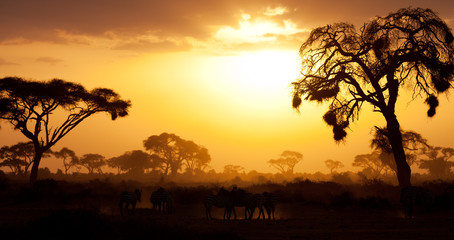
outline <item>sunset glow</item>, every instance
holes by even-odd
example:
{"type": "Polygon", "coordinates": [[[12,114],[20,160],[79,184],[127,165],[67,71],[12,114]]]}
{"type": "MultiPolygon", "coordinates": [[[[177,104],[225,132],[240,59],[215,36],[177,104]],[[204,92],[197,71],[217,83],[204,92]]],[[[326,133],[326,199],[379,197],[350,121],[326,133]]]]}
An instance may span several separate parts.
{"type": "MultiPolygon", "coordinates": [[[[276,172],[267,162],[285,150],[300,151],[305,157],[294,169],[298,172],[330,172],[323,163],[327,158],[344,162],[344,170],[358,170],[351,166],[355,155],[370,152],[371,130],[377,125],[383,125],[383,118],[366,106],[359,119],[349,126],[347,141],[336,145],[332,138],[332,130],[321,120],[327,105],[303,102],[300,114],[292,108],[291,84],[301,74],[299,48],[313,28],[337,22],[350,22],[358,28],[369,19],[409,5],[432,8],[453,28],[454,5],[443,1],[386,1],[378,7],[370,7],[369,1],[357,1],[353,4],[342,1],[329,1],[325,3],[314,1],[283,1],[279,6],[272,1],[203,1],[196,3],[189,1],[114,1],[74,1],[53,3],[53,1],[31,1],[23,6],[12,1],[0,2],[0,71],[2,77],[15,76],[36,80],[46,80],[57,78],[80,83],[88,89],[103,87],[114,89],[125,99],[131,100],[132,106],[128,117],[112,121],[108,115],[100,114],[85,121],[56,145],[56,150],[66,146],[79,154],[98,153],[110,158],[132,150],[143,149],[143,141],[150,136],[168,132],[193,141],[207,148],[212,158],[209,168],[221,172],[225,165],[242,165],[246,171],[276,172]]],[[[436,118],[425,118],[426,107],[423,99],[411,99],[402,91],[402,101],[398,102],[399,119],[403,128],[419,132],[434,145],[454,147],[454,140],[445,136],[454,132],[452,108],[452,99],[442,97],[436,118]]],[[[2,121],[0,146],[13,144],[27,139],[2,121]]],[[[53,171],[62,167],[60,161],[45,160],[41,163],[53,171]]]]}

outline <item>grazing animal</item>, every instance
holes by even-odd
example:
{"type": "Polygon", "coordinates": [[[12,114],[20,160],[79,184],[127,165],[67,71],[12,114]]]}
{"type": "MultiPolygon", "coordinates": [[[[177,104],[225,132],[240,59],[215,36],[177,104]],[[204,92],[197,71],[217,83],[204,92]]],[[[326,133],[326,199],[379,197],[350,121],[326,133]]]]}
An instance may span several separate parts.
{"type": "Polygon", "coordinates": [[[224,216],[223,218],[225,221],[226,217],[229,221],[231,215],[230,214],[233,208],[233,204],[232,200],[228,191],[223,188],[221,188],[218,193],[217,195],[211,194],[207,196],[204,200],[204,205],[206,212],[206,216],[207,220],[212,219],[212,217],[211,213],[212,207],[223,208],[224,208],[224,216]]]}
{"type": "Polygon", "coordinates": [[[234,215],[234,216],[235,221],[237,217],[236,214],[234,206],[235,207],[245,207],[245,219],[248,219],[248,211],[251,210],[247,207],[251,194],[242,189],[238,189],[235,185],[232,190],[228,194],[233,204],[232,208],[230,210],[229,215],[230,217],[232,211],[234,215]]]}
{"type": "Polygon", "coordinates": [[[133,192],[130,192],[126,191],[121,193],[119,203],[120,213],[123,217],[123,206],[125,203],[125,207],[128,215],[134,215],[135,213],[135,211],[136,203],[141,201],[141,191],[137,189],[133,192]],[[131,205],[131,212],[129,209],[129,205],[131,205]]]}
{"type": "Polygon", "coordinates": [[[163,188],[161,186],[159,189],[153,192],[152,193],[150,197],[150,202],[152,203],[154,210],[156,210],[163,213],[170,213],[172,212],[173,204],[173,200],[171,194],[163,188]]]}
{"type": "Polygon", "coordinates": [[[263,195],[263,206],[265,209],[268,215],[268,219],[271,219],[271,215],[273,220],[275,220],[275,208],[278,200],[277,195],[267,192],[265,192],[261,195],[263,195]]]}
{"type": "Polygon", "coordinates": [[[265,219],[265,215],[263,211],[264,198],[262,194],[248,194],[245,198],[245,219],[252,219],[253,215],[255,211],[255,208],[258,208],[259,212],[259,215],[257,219],[260,219],[260,216],[263,215],[263,219],[265,219]]]}
{"type": "Polygon", "coordinates": [[[410,187],[405,187],[401,189],[400,201],[403,206],[405,214],[405,218],[409,218],[410,219],[414,217],[414,211],[415,207],[424,208],[422,209],[429,210],[434,202],[434,197],[433,193],[428,190],[421,187],[409,186],[410,187]]]}

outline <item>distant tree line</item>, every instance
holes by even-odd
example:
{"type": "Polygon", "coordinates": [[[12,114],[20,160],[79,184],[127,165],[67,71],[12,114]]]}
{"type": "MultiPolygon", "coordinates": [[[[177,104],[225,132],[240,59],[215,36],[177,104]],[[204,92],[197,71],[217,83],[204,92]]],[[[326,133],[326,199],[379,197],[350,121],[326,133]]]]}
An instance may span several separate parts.
{"type": "MultiPolygon", "coordinates": [[[[144,150],[132,150],[111,158],[106,158],[102,155],[94,153],[85,154],[79,157],[72,149],[64,147],[57,151],[48,150],[43,154],[44,158],[54,157],[62,160],[63,170],[58,170],[62,174],[80,173],[81,169],[85,169],[89,174],[104,174],[110,171],[105,171],[108,166],[117,175],[123,175],[131,177],[142,176],[149,174],[163,177],[168,176],[174,179],[178,175],[205,177],[212,180],[221,179],[231,179],[235,182],[241,182],[242,178],[265,182],[265,178],[285,180],[303,176],[316,177],[315,179],[328,179],[321,174],[310,175],[294,173],[294,167],[303,160],[303,153],[287,150],[282,152],[277,159],[271,159],[266,162],[279,172],[276,174],[261,174],[255,171],[246,172],[244,166],[229,164],[224,166],[223,172],[217,173],[209,166],[211,159],[208,149],[199,145],[192,141],[184,139],[174,134],[163,133],[159,135],[153,135],[143,141],[144,150]]],[[[454,149],[449,147],[432,146],[419,133],[402,130],[404,148],[406,153],[409,166],[415,166],[427,171],[427,176],[433,179],[449,179],[454,178],[454,174],[451,168],[454,167],[453,157],[454,149]]],[[[371,141],[371,153],[355,155],[352,166],[361,168],[356,175],[363,179],[389,179],[396,175],[397,170],[386,134],[386,128],[376,128],[371,141]]],[[[9,168],[12,175],[27,176],[30,172],[30,167],[33,163],[34,148],[32,142],[21,142],[10,146],[4,146],[0,148],[0,167],[9,168]]],[[[350,172],[337,172],[337,170],[343,168],[344,164],[340,161],[329,159],[324,162],[330,173],[332,181],[351,182],[350,178],[355,174],[350,172]]]]}
{"type": "MultiPolygon", "coordinates": [[[[194,174],[207,169],[211,160],[211,156],[206,148],[198,145],[192,141],[184,139],[174,134],[162,133],[163,134],[151,136],[143,142],[145,148],[147,152],[140,150],[127,151],[121,155],[107,159],[102,155],[94,153],[85,154],[80,157],[72,150],[65,147],[58,151],[47,150],[42,157],[49,157],[53,156],[63,161],[64,173],[67,175],[72,168],[79,172],[81,168],[86,168],[89,174],[103,174],[103,167],[107,166],[115,169],[117,174],[142,174],[153,171],[158,172],[165,176],[168,175],[175,175],[182,170],[190,174],[194,174]]],[[[25,175],[29,174],[30,167],[33,163],[34,147],[32,142],[21,142],[11,146],[3,146],[0,150],[0,167],[8,167],[14,175],[25,175]]]]}

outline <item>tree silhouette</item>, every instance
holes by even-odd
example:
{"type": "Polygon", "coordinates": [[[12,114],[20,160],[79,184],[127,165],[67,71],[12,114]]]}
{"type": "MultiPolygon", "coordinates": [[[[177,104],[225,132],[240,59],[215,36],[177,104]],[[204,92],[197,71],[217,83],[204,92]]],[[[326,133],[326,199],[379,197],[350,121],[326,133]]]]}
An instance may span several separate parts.
{"type": "Polygon", "coordinates": [[[379,178],[382,174],[388,170],[391,170],[384,160],[383,160],[379,158],[384,157],[381,153],[380,151],[374,151],[372,152],[373,153],[356,155],[353,164],[352,162],[352,166],[356,167],[360,167],[363,169],[362,172],[365,176],[369,176],[373,179],[375,179],[379,178]]]}
{"type": "Polygon", "coordinates": [[[65,171],[66,176],[67,175],[70,168],[78,165],[78,162],[79,160],[74,151],[65,147],[60,150],[61,151],[55,152],[53,152],[53,154],[56,158],[60,158],[63,159],[63,163],[65,171]]]}
{"type": "Polygon", "coordinates": [[[376,112],[380,112],[386,120],[389,140],[397,168],[397,175],[400,186],[410,186],[411,171],[406,161],[406,157],[402,144],[402,136],[399,123],[395,112],[395,108],[400,88],[404,85],[413,90],[413,96],[425,97],[425,101],[429,105],[428,116],[433,116],[438,105],[437,96],[451,88],[451,84],[454,74],[454,38],[450,28],[431,9],[411,8],[404,8],[392,13],[385,17],[376,17],[362,27],[358,33],[353,25],[345,23],[338,23],[314,29],[300,48],[300,55],[302,59],[301,78],[294,82],[293,99],[293,107],[299,109],[303,99],[308,101],[329,102],[329,108],[323,117],[324,121],[333,128],[335,142],[343,140],[347,134],[345,130],[351,121],[358,119],[360,110],[364,103],[370,103],[376,112]]]}
{"type": "Polygon", "coordinates": [[[192,174],[194,174],[196,170],[201,171],[202,171],[207,167],[211,160],[211,157],[207,149],[196,144],[192,141],[184,141],[180,144],[182,145],[181,151],[181,155],[182,153],[184,161],[183,164],[185,165],[186,171],[192,174]]]}
{"type": "Polygon", "coordinates": [[[304,156],[300,153],[295,151],[290,151],[286,150],[281,153],[280,158],[276,159],[270,159],[268,162],[270,165],[278,170],[283,174],[293,174],[294,169],[295,165],[301,161],[302,161],[303,157],[304,156]]]}
{"type": "Polygon", "coordinates": [[[107,164],[111,167],[116,168],[119,175],[122,171],[126,171],[132,174],[143,174],[146,169],[157,167],[158,163],[153,162],[151,156],[147,153],[140,150],[130,151],[125,153],[120,156],[112,158],[107,160],[107,164]]]}
{"type": "Polygon", "coordinates": [[[91,91],[87,91],[84,87],[78,84],[56,79],[44,82],[32,81],[25,80],[17,77],[7,77],[0,80],[0,119],[6,120],[16,129],[33,142],[35,152],[30,177],[31,182],[37,181],[38,169],[43,153],[48,150],[84,120],[94,114],[100,112],[105,112],[111,115],[112,121],[119,117],[123,117],[127,115],[130,102],[121,100],[119,95],[112,90],[103,88],[97,88],[91,91]],[[58,124],[58,120],[52,114],[59,110],[64,111],[68,113],[66,117],[62,122],[58,124]]]}
{"type": "MultiPolygon", "coordinates": [[[[426,139],[422,137],[419,133],[412,131],[401,130],[402,134],[402,145],[405,151],[407,164],[411,166],[418,161],[418,156],[426,152],[428,148],[432,148],[428,144],[426,139]]],[[[393,171],[397,174],[397,167],[392,154],[392,148],[389,141],[388,137],[388,132],[386,127],[381,128],[375,127],[375,131],[373,137],[371,141],[371,148],[375,150],[380,151],[380,160],[385,164],[393,171]]]]}
{"type": "Polygon", "coordinates": [[[156,155],[153,159],[162,161],[162,165],[161,167],[164,173],[164,175],[168,175],[170,169],[172,175],[175,175],[181,167],[183,159],[181,159],[180,152],[180,144],[183,140],[175,134],[163,133],[159,135],[151,135],[148,139],[144,140],[144,145],[145,149],[149,151],[152,155],[156,155]]]}
{"type": "Polygon", "coordinates": [[[449,160],[454,156],[454,149],[452,148],[436,147],[432,147],[427,149],[424,153],[425,159],[421,159],[418,166],[422,169],[427,169],[430,175],[436,178],[441,179],[445,179],[452,175],[451,167],[454,167],[454,162],[449,160]]]}
{"type": "Polygon", "coordinates": [[[223,173],[229,176],[239,175],[241,171],[244,171],[245,169],[244,167],[237,165],[225,165],[224,168],[223,173]]]}
{"type": "Polygon", "coordinates": [[[159,135],[153,135],[144,141],[144,148],[151,152],[153,161],[162,163],[161,165],[164,175],[168,175],[170,169],[171,175],[175,176],[182,167],[184,163],[190,172],[198,168],[205,168],[211,159],[207,149],[199,146],[193,142],[185,140],[175,134],[163,133],[159,135]]]}
{"type": "Polygon", "coordinates": [[[0,165],[1,166],[9,167],[13,173],[13,174],[18,175],[26,175],[30,166],[33,162],[34,150],[32,142],[21,142],[11,146],[3,146],[0,150],[0,158],[2,161],[0,165]]]}
{"type": "Polygon", "coordinates": [[[344,167],[344,164],[342,162],[333,160],[331,159],[327,159],[329,160],[325,160],[325,164],[330,170],[330,174],[332,174],[334,170],[340,168],[344,167]]]}
{"type": "Polygon", "coordinates": [[[86,168],[89,172],[89,174],[93,174],[95,171],[100,174],[102,174],[102,167],[106,165],[105,158],[105,157],[99,154],[84,154],[79,160],[79,165],[80,165],[86,168]]]}

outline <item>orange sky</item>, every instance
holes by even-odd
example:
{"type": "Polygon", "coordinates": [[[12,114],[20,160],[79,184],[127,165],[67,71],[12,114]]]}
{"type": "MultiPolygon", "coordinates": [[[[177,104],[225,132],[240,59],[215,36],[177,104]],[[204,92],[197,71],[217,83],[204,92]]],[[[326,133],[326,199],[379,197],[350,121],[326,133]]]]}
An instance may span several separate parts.
{"type": "MultiPolygon", "coordinates": [[[[57,78],[81,83],[89,89],[96,87],[111,88],[133,102],[129,117],[112,121],[107,115],[99,114],[85,121],[52,149],[57,150],[63,147],[73,149],[77,154],[98,153],[108,157],[118,156],[126,151],[143,149],[142,141],[150,136],[166,132],[173,133],[207,147],[212,157],[211,166],[218,172],[227,164],[241,165],[248,171],[275,172],[266,162],[285,150],[300,151],[305,159],[294,168],[298,172],[328,172],[323,160],[330,159],[344,161],[345,170],[356,170],[350,166],[355,155],[369,152],[370,133],[374,125],[383,125],[382,117],[365,106],[358,121],[352,124],[345,143],[337,144],[332,140],[331,129],[321,120],[325,107],[321,105],[303,103],[301,115],[292,110],[289,85],[298,75],[298,49],[312,28],[340,21],[351,22],[358,28],[371,17],[385,15],[402,7],[428,7],[435,11],[453,28],[454,22],[454,2],[448,0],[414,1],[367,1],[359,0],[337,1],[291,0],[286,1],[248,0],[149,1],[87,0],[69,1],[47,0],[38,1],[2,0],[0,6],[0,77],[15,76],[38,80],[57,78]]],[[[440,98],[440,106],[435,117],[430,119],[426,117],[426,107],[420,98],[412,101],[404,96],[400,98],[397,113],[403,129],[418,131],[435,146],[454,147],[452,118],[453,101],[449,96],[440,98]]],[[[10,145],[27,140],[9,127],[6,123],[2,123],[0,145],[10,145]]],[[[49,166],[52,171],[61,166],[60,160],[43,159],[42,166],[49,166]]]]}

